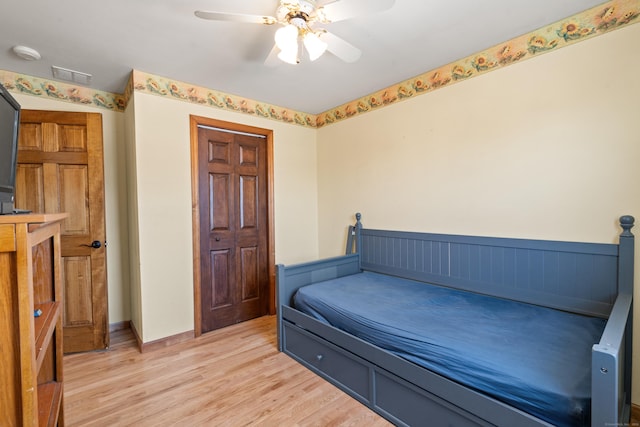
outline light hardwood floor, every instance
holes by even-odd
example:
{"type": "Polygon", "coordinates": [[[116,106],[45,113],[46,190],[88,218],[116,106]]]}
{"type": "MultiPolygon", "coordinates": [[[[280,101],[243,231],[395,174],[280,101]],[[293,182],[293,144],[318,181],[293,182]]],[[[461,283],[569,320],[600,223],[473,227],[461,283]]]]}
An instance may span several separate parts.
{"type": "Polygon", "coordinates": [[[68,355],[64,357],[64,371],[65,379],[64,401],[65,421],[68,426],[238,426],[392,426],[388,422],[276,349],[276,322],[274,316],[267,316],[206,334],[196,339],[142,354],[138,352],[133,335],[128,331],[112,333],[111,348],[106,351],[68,355]]]}

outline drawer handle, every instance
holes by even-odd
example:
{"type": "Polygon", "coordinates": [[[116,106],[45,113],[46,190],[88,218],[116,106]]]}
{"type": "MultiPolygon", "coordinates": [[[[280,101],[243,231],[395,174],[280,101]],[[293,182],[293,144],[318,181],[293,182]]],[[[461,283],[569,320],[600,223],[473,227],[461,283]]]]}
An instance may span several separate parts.
{"type": "Polygon", "coordinates": [[[321,354],[317,354],[316,357],[317,361],[320,361],[325,357],[321,354]]]}

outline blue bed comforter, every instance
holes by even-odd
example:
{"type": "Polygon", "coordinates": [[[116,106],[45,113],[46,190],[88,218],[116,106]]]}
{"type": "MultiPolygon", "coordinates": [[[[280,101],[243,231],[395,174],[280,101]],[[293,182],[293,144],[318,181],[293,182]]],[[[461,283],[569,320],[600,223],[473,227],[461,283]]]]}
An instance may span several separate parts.
{"type": "Polygon", "coordinates": [[[482,295],[369,272],[357,274],[303,287],[294,295],[294,306],[305,313],[446,377],[486,394],[558,426],[588,426],[590,422],[591,346],[599,340],[605,325],[605,320],[482,295]]]}

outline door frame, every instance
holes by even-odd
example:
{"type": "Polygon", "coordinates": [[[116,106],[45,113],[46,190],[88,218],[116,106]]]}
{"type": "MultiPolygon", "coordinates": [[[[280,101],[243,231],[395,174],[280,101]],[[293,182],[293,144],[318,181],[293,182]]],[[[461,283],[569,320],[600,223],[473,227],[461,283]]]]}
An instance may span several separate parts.
{"type": "Polygon", "coordinates": [[[200,250],[201,246],[200,237],[200,219],[199,204],[200,200],[199,187],[198,129],[199,125],[227,130],[239,133],[247,133],[264,136],[266,145],[267,201],[267,263],[269,284],[268,289],[268,296],[269,304],[268,311],[270,315],[276,314],[275,293],[275,239],[274,226],[275,222],[274,209],[274,193],[273,130],[255,127],[247,125],[199,116],[190,115],[191,182],[192,202],[193,265],[194,277],[194,333],[196,337],[202,335],[201,294],[201,265],[200,250]]]}

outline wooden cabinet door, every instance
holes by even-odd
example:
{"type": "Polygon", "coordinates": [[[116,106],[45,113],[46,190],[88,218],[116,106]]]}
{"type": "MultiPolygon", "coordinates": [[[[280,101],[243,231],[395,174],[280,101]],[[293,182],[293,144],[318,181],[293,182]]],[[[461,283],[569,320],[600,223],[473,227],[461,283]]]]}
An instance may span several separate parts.
{"type": "Polygon", "coordinates": [[[70,216],[63,222],[61,235],[64,306],[63,316],[65,353],[108,348],[108,312],[106,266],[102,129],[102,116],[96,113],[84,113],[23,110],[21,116],[20,134],[16,183],[16,207],[42,213],[66,212],[70,216]]]}
{"type": "Polygon", "coordinates": [[[267,314],[269,309],[269,293],[267,225],[267,173],[266,142],[264,137],[234,132],[223,131],[200,127],[198,131],[200,203],[201,317],[203,332],[240,322],[267,314]]]}

